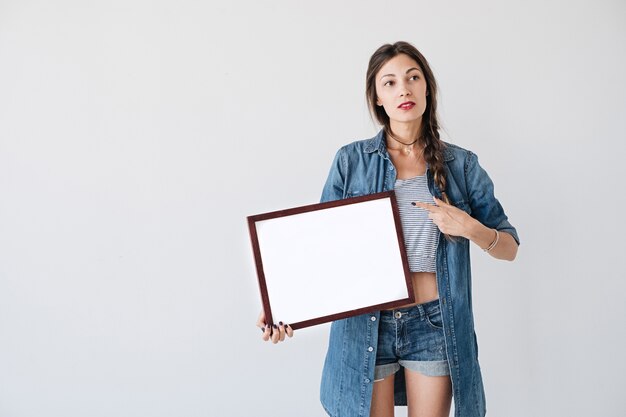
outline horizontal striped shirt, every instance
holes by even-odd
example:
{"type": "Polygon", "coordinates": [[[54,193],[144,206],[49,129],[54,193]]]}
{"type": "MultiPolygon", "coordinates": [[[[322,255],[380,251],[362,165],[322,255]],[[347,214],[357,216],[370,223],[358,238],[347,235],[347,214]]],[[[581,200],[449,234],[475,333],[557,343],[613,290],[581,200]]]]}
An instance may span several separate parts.
{"type": "Polygon", "coordinates": [[[410,204],[415,201],[434,204],[432,196],[428,189],[426,173],[424,175],[406,179],[397,179],[394,188],[398,205],[410,271],[415,272],[436,272],[435,265],[435,253],[439,236],[439,229],[428,216],[428,211],[410,204]]]}

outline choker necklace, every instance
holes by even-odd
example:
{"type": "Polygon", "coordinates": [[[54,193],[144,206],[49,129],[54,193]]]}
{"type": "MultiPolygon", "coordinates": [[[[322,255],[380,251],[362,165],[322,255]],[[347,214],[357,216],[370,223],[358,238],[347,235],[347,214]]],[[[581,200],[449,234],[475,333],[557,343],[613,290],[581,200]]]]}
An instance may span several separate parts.
{"type": "MultiPolygon", "coordinates": [[[[392,139],[398,142],[403,145],[404,145],[404,148],[402,148],[402,152],[403,151],[405,155],[409,155],[412,151],[412,145],[414,145],[419,139],[419,138],[410,143],[407,144],[407,143],[402,142],[390,135],[389,135],[392,139]]],[[[401,150],[399,149],[389,148],[395,150],[401,150]]]]}

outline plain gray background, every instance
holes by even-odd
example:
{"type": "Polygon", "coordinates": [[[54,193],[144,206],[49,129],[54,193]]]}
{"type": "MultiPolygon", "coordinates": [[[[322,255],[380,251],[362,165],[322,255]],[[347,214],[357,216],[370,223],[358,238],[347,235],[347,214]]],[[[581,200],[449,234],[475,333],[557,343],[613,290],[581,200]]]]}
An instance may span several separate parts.
{"type": "Polygon", "coordinates": [[[492,259],[472,244],[473,288],[480,358],[490,416],[622,416],[626,414],[625,303],[623,190],[626,114],[626,6],[621,0],[609,1],[337,2],[239,1],[0,1],[0,417],[53,416],[320,416],[319,383],[329,325],[303,330],[281,346],[263,343],[255,324],[260,305],[246,222],[247,215],[317,202],[335,150],[345,143],[374,136],[378,129],[368,117],[364,96],[364,77],[369,56],[383,43],[406,40],[418,47],[429,60],[440,85],[440,112],[443,138],[474,151],[496,184],[496,194],[519,233],[522,243],[515,263],[492,259]]]}

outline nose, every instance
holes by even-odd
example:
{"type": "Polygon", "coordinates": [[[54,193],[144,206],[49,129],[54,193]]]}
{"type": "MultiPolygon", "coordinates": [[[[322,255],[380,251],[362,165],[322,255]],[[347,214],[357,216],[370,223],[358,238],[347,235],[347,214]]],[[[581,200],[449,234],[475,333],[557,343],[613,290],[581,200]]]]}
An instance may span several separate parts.
{"type": "Polygon", "coordinates": [[[406,84],[403,83],[401,86],[400,91],[400,95],[403,96],[407,96],[411,94],[410,90],[407,88],[406,84]]]}

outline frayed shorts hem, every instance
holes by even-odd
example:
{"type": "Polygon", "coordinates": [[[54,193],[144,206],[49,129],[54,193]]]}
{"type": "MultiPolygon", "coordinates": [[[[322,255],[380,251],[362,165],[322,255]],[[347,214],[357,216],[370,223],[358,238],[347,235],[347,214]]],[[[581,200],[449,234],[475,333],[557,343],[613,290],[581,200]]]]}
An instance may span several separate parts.
{"type": "Polygon", "coordinates": [[[450,375],[449,366],[447,360],[435,361],[424,361],[400,360],[397,362],[375,366],[374,382],[379,381],[397,372],[401,367],[418,372],[426,376],[441,376],[450,375]]]}

